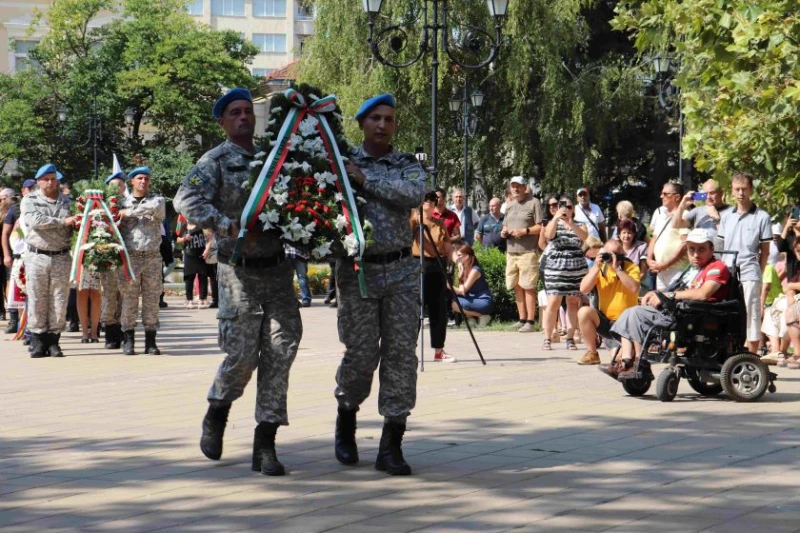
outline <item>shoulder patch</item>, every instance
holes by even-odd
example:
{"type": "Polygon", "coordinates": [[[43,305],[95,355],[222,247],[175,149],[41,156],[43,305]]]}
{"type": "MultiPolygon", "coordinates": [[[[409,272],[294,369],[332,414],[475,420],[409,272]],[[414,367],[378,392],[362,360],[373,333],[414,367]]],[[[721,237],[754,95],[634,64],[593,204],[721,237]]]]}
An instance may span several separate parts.
{"type": "Polygon", "coordinates": [[[192,174],[188,179],[188,183],[193,186],[197,187],[197,186],[201,185],[202,181],[200,177],[196,174],[192,174]]]}
{"type": "Polygon", "coordinates": [[[718,268],[713,268],[708,271],[707,274],[709,276],[717,275],[717,276],[721,274],[721,270],[718,268]]]}

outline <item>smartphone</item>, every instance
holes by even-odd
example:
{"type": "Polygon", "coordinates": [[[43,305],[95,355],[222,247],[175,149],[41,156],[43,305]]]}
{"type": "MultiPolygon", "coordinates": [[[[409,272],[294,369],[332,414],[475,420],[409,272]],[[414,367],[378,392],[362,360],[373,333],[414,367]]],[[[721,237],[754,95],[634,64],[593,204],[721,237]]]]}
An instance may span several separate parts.
{"type": "Polygon", "coordinates": [[[794,207],[793,207],[790,214],[790,218],[797,220],[800,218],[800,206],[796,206],[794,207]]]}
{"type": "Polygon", "coordinates": [[[694,192],[691,197],[692,201],[706,201],[707,199],[708,194],[704,192],[694,192]]]}
{"type": "Polygon", "coordinates": [[[566,200],[560,200],[559,203],[559,208],[563,208],[568,206],[566,205],[568,205],[566,200]]]}

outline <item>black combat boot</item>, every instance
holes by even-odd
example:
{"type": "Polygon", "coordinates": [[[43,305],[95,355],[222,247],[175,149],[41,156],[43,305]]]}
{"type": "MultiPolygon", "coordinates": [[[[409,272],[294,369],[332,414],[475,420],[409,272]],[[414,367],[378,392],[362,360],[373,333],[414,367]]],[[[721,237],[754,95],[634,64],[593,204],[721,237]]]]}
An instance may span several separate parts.
{"type": "Polygon", "coordinates": [[[44,339],[41,337],[46,334],[42,334],[30,333],[30,358],[40,358],[49,357],[50,355],[46,345],[44,343],[44,339]]]}
{"type": "Polygon", "coordinates": [[[411,475],[411,469],[404,459],[401,448],[402,440],[406,427],[405,425],[397,422],[384,423],[384,424],[377,457],[375,465],[375,470],[385,471],[392,475],[411,475]]]}
{"type": "Polygon", "coordinates": [[[356,428],[356,416],[357,410],[348,410],[339,406],[336,422],[335,439],[335,455],[337,460],[344,465],[353,465],[359,462],[359,458],[358,450],[355,438],[356,428]]]}
{"type": "Polygon", "coordinates": [[[202,423],[202,434],[200,444],[201,452],[208,458],[212,460],[218,460],[221,458],[223,449],[223,438],[231,404],[216,405],[210,404],[202,423]]]}
{"type": "Polygon", "coordinates": [[[105,349],[120,349],[121,345],[121,326],[118,324],[108,324],[105,328],[105,349]]]}
{"type": "Polygon", "coordinates": [[[47,333],[48,340],[47,341],[49,354],[53,357],[63,357],[65,356],[59,345],[60,339],[60,333],[47,333]]]}
{"type": "Polygon", "coordinates": [[[158,333],[154,330],[152,331],[145,331],[145,353],[151,355],[162,355],[156,344],[156,333],[158,333]]]}
{"type": "Polygon", "coordinates": [[[13,334],[17,333],[18,329],[19,312],[9,312],[9,321],[4,331],[5,334],[13,334]]]}
{"type": "Polygon", "coordinates": [[[262,422],[255,428],[253,458],[251,468],[255,471],[260,471],[263,475],[272,476],[281,476],[285,475],[285,468],[279,461],[276,454],[275,445],[275,437],[279,424],[275,423],[266,423],[262,422]]]}
{"type": "Polygon", "coordinates": [[[124,355],[137,355],[134,349],[135,336],[134,333],[135,330],[128,330],[122,332],[122,347],[124,355]]]}

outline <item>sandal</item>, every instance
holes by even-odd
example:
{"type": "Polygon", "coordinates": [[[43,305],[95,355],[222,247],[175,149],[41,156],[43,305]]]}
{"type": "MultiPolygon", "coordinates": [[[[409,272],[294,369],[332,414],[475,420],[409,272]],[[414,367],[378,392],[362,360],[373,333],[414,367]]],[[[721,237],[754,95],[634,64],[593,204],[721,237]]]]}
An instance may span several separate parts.
{"type": "Polygon", "coordinates": [[[575,341],[571,338],[567,338],[566,341],[566,348],[569,350],[577,350],[577,347],[575,341]]]}
{"type": "Polygon", "coordinates": [[[793,357],[785,359],[784,360],[786,366],[790,369],[800,369],[800,357],[796,356],[793,356],[793,357]]]}
{"type": "Polygon", "coordinates": [[[542,347],[542,350],[547,351],[551,351],[552,349],[551,343],[550,339],[544,339],[542,347]]]}

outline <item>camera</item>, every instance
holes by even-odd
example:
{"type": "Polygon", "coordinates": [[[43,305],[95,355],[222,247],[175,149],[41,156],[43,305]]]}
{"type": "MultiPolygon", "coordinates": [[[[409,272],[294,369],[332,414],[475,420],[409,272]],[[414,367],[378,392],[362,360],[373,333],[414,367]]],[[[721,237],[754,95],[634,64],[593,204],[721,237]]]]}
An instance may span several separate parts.
{"type": "Polygon", "coordinates": [[[559,208],[564,208],[568,205],[566,200],[560,200],[559,203],[559,208]]]}
{"type": "Polygon", "coordinates": [[[598,256],[601,261],[608,263],[612,262],[612,254],[607,252],[603,252],[598,256]]]}
{"type": "Polygon", "coordinates": [[[704,192],[694,192],[691,197],[692,201],[706,201],[707,199],[708,194],[704,192]]]}

